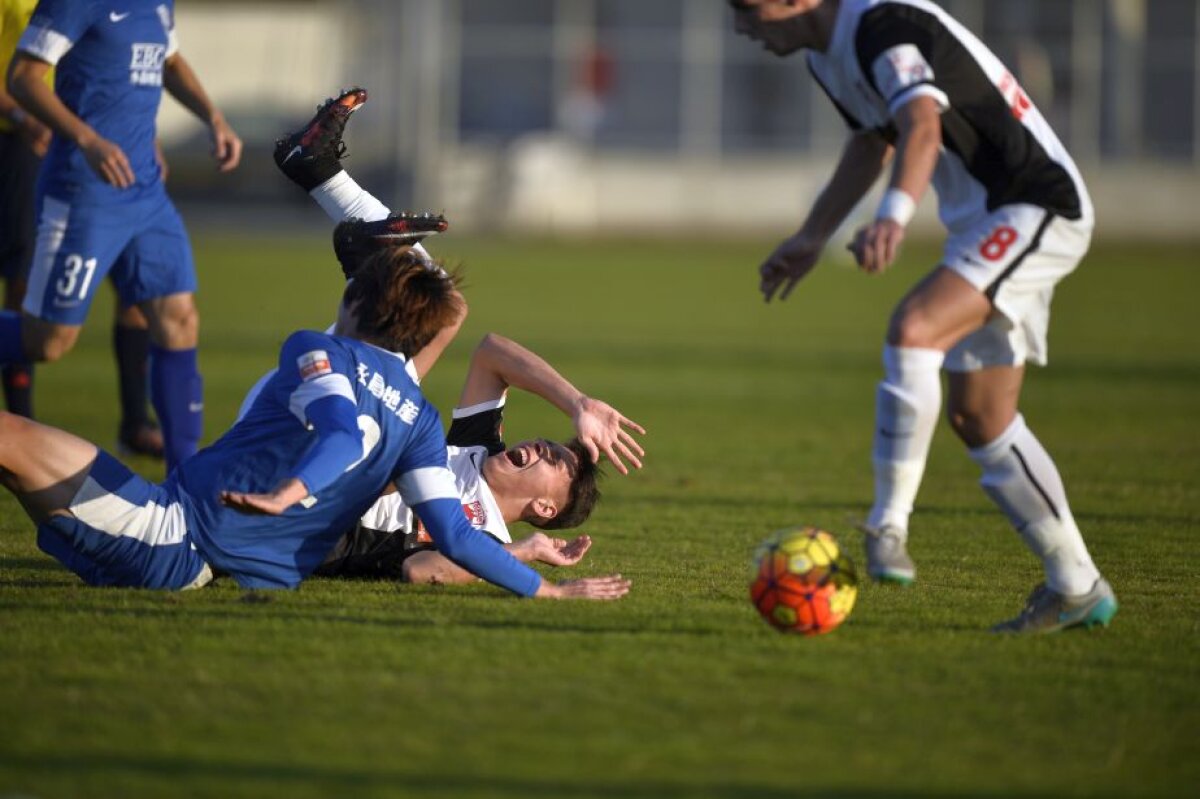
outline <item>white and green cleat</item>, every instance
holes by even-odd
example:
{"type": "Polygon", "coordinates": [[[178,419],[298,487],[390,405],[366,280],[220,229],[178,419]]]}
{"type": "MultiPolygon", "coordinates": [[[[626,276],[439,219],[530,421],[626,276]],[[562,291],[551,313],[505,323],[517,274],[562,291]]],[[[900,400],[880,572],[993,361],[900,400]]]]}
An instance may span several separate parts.
{"type": "Polygon", "coordinates": [[[906,585],[912,584],[915,579],[915,565],[906,550],[905,533],[890,526],[874,528],[862,523],[859,527],[865,535],[864,542],[866,554],[868,576],[877,581],[906,585]]]}
{"type": "Polygon", "coordinates": [[[1055,632],[1074,627],[1089,629],[1095,626],[1108,626],[1118,609],[1118,603],[1112,588],[1103,578],[1099,578],[1089,592],[1081,595],[1067,596],[1051,590],[1044,584],[1038,585],[1030,595],[1022,612],[1016,617],[993,627],[992,632],[1034,634],[1055,632]]]}

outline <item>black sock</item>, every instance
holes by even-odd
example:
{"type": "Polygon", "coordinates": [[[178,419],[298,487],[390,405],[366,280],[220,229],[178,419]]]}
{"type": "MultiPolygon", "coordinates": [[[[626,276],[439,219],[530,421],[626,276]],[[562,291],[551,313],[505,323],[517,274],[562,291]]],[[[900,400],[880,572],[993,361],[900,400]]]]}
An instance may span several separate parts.
{"type": "Polygon", "coordinates": [[[150,339],[148,329],[133,328],[115,324],[113,328],[113,348],[118,370],[122,433],[131,434],[149,421],[148,412],[148,396],[147,369],[150,339]]]}
{"type": "Polygon", "coordinates": [[[32,364],[18,363],[13,363],[4,366],[2,370],[3,391],[7,409],[12,413],[29,418],[33,417],[32,406],[32,388],[34,371],[32,364]]]}

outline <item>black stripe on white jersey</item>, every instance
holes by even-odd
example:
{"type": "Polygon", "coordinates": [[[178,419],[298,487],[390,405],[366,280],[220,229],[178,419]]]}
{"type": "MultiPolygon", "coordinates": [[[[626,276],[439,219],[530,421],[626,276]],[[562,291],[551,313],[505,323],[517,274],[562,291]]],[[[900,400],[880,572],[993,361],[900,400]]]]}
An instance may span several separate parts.
{"type": "MultiPolygon", "coordinates": [[[[822,80],[812,65],[811,61],[806,59],[806,65],[813,79],[831,102],[851,130],[859,132],[865,129],[861,122],[848,111],[837,99],[822,80]]],[[[894,124],[872,129],[882,136],[887,143],[894,145],[899,136],[894,124]]]]}
{"type": "Polygon", "coordinates": [[[933,69],[935,85],[948,97],[949,107],[941,116],[943,145],[961,159],[968,172],[985,188],[989,212],[1006,204],[1023,203],[1033,204],[1074,221],[1082,216],[1081,199],[1070,173],[1050,157],[1032,133],[1015,117],[1004,98],[967,47],[931,13],[903,3],[883,2],[863,13],[855,35],[854,47],[863,75],[879,93],[872,67],[876,59],[890,48],[905,44],[915,45],[933,69]]]}
{"type": "Polygon", "coordinates": [[[834,106],[848,126],[855,131],[859,131],[863,129],[863,125],[836,99],[814,69],[811,62],[806,57],[805,62],[809,72],[813,79],[822,90],[834,106]]]}

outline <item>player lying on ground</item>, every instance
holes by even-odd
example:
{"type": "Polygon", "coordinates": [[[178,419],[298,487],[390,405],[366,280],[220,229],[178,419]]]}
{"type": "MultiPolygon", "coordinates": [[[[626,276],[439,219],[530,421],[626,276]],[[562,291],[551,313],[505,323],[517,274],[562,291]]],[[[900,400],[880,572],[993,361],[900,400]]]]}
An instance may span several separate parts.
{"type": "MultiPolygon", "coordinates": [[[[471,525],[495,537],[519,560],[567,567],[579,562],[591,546],[590,536],[582,535],[569,541],[539,533],[513,543],[508,525],[522,521],[547,531],[575,528],[586,521],[600,497],[596,484],[599,472],[586,445],[602,434],[609,435],[622,424],[634,425],[612,408],[581,393],[541,358],[506,338],[489,333],[475,350],[447,437],[450,469],[454,473],[464,513],[471,525]],[[578,436],[565,445],[544,439],[525,441],[507,449],[502,439],[502,416],[508,387],[517,386],[543,398],[572,415],[578,436]]],[[[468,582],[476,578],[438,553],[398,493],[385,494],[339,542],[316,573],[327,576],[389,577],[411,582],[468,582]]]]}
{"type": "MultiPolygon", "coordinates": [[[[505,337],[488,335],[475,351],[448,436],[450,461],[469,522],[503,542],[518,559],[562,566],[578,563],[591,545],[589,536],[580,536],[569,542],[539,533],[513,544],[507,525],[520,520],[545,529],[564,529],[584,523],[598,499],[596,461],[604,452],[622,473],[628,473],[622,455],[639,468],[643,449],[623,427],[642,433],[643,429],[606,404],[583,394],[541,358],[505,337]],[[501,434],[503,407],[508,386],[516,386],[544,398],[572,418],[578,438],[564,446],[544,439],[523,442],[506,451],[501,434]]],[[[425,254],[420,238],[446,228],[442,218],[397,216],[356,185],[338,163],[344,151],[341,138],[349,116],[367,100],[365,91],[355,88],[324,104],[310,122],[278,143],[275,159],[287,177],[324,200],[322,206],[338,224],[334,245],[347,277],[352,276],[362,258],[401,239],[425,254]],[[348,219],[356,211],[369,214],[370,220],[348,219]],[[339,186],[337,193],[322,193],[332,180],[339,186]]],[[[398,494],[385,494],[339,542],[317,573],[331,576],[388,577],[417,582],[465,582],[475,578],[429,547],[428,537],[398,494]]],[[[448,327],[410,360],[410,369],[418,381],[428,373],[460,325],[448,327]]],[[[246,408],[258,391],[255,386],[244,404],[246,408]]]]}
{"type": "Polygon", "coordinates": [[[180,464],[163,484],[150,483],[80,437],[6,413],[0,413],[0,477],[38,526],[38,545],[92,585],[184,589],[206,585],[218,572],[230,575],[247,588],[291,588],[314,570],[343,533],[371,506],[388,484],[394,484],[405,501],[419,515],[440,552],[474,574],[523,596],[615,599],[627,593],[630,583],[616,575],[551,584],[467,523],[450,470],[440,420],[409,373],[402,352],[418,352],[461,313],[453,276],[405,249],[389,249],[365,261],[346,288],[333,335],[300,330],[287,338],[280,352],[279,366],[242,419],[215,443],[180,464]]]}
{"type": "Polygon", "coordinates": [[[893,263],[918,200],[931,185],[937,190],[940,218],[949,231],[942,262],[902,300],[891,319],[884,351],[885,376],[878,388],[874,443],[875,503],[866,521],[867,572],[878,579],[912,582],[916,570],[906,551],[907,529],[941,404],[940,369],[949,372],[948,416],[982,473],[981,484],[1045,566],[1045,582],[1032,592],[1021,615],[994,629],[1035,633],[1107,623],[1118,609],[1114,593],[1092,561],[1072,515],[1057,467],[1016,409],[1027,361],[1045,365],[1049,308],[1055,285],[1075,268],[1088,248],[1094,216],[1087,190],[1071,157],[1005,66],[963,26],[929,0],[733,0],[735,29],[782,57],[807,48],[807,67],[852,130],[838,166],[798,232],[777,247],[760,268],[760,288],[768,302],[779,291],[782,300],[815,265],[827,241],[893,159],[889,186],[874,222],[857,232],[850,249],[866,273],[881,272],[893,263]]]}

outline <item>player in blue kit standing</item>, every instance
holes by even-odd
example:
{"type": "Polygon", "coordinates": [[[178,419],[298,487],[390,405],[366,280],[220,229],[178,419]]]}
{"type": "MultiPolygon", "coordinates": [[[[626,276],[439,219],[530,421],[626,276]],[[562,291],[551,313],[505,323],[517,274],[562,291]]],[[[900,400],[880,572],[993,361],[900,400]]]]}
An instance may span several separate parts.
{"type": "Polygon", "coordinates": [[[22,314],[0,311],[0,364],[56,360],[74,346],[98,285],[111,269],[122,305],[138,305],[150,320],[151,342],[150,384],[152,401],[163,428],[168,470],[196,451],[202,431],[202,384],[197,365],[198,319],[194,298],[196,279],[188,238],[180,217],[165,192],[155,154],[156,116],[163,88],[209,126],[219,170],[230,171],[239,163],[242,143],[207,96],[194,72],[178,51],[171,3],[134,0],[106,3],[41,0],[19,43],[7,77],[10,94],[26,109],[54,131],[38,185],[38,237],[22,314]],[[52,65],[56,71],[53,91],[42,80],[52,65]]]}
{"type": "Polygon", "coordinates": [[[347,285],[333,335],[302,331],[292,334],[282,346],[277,371],[241,420],[215,443],[181,464],[162,485],[149,483],[82,438],[11,414],[0,412],[0,478],[38,525],[38,545],[92,585],[177,589],[201,587],[217,573],[227,573],[247,588],[292,588],[313,571],[341,536],[392,482],[423,522],[441,553],[474,574],[523,596],[616,599],[628,592],[629,582],[615,575],[550,584],[466,521],[448,459],[441,421],[409,373],[403,353],[417,353],[461,313],[454,277],[406,248],[394,248],[367,259],[347,285]]]}

